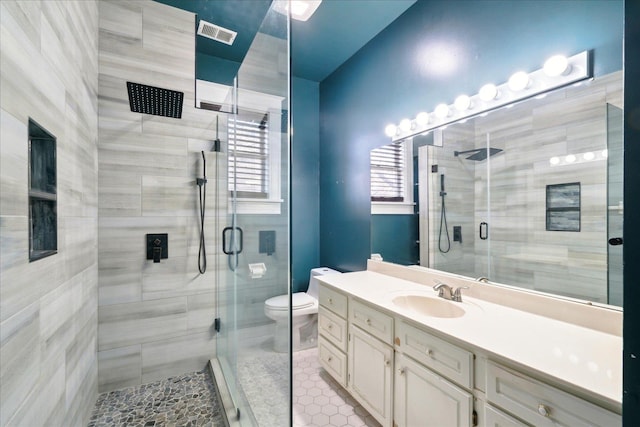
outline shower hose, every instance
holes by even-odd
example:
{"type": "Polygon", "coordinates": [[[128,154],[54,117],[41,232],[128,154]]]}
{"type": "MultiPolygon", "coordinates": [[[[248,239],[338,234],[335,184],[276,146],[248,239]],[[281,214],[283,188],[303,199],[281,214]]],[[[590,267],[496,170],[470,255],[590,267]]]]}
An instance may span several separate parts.
{"type": "Polygon", "coordinates": [[[198,265],[199,272],[202,274],[206,273],[207,265],[207,261],[205,243],[204,225],[206,204],[206,186],[207,182],[206,173],[206,160],[204,151],[202,151],[203,165],[203,178],[199,178],[196,180],[199,190],[200,218],[200,235],[199,242],[198,265]]]}
{"type": "Polygon", "coordinates": [[[441,189],[440,193],[441,199],[441,212],[439,233],[438,240],[438,248],[441,253],[448,253],[450,249],[451,245],[446,216],[445,198],[446,194],[444,187],[444,174],[441,174],[441,189]],[[442,240],[443,228],[443,224],[446,235],[446,251],[443,247],[442,240]]]}

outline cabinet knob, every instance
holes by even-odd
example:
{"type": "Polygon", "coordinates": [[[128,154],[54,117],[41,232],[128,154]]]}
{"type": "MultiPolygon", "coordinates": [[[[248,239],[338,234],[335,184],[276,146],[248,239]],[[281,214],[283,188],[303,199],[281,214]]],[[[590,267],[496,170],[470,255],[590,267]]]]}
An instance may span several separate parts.
{"type": "Polygon", "coordinates": [[[431,357],[433,356],[433,350],[431,349],[426,349],[426,354],[431,357]]]}
{"type": "Polygon", "coordinates": [[[405,368],[402,368],[398,369],[400,375],[404,375],[405,373],[405,368]]]}
{"type": "Polygon", "coordinates": [[[385,366],[389,366],[390,364],[390,360],[385,360],[385,366]]]}
{"type": "Polygon", "coordinates": [[[371,325],[371,320],[367,318],[366,321],[366,323],[367,325],[371,325]]]}
{"type": "Polygon", "coordinates": [[[334,325],[330,324],[326,327],[330,330],[334,327],[332,326],[334,325]]]}
{"type": "Polygon", "coordinates": [[[333,359],[330,355],[327,360],[327,362],[331,362],[333,359]]]}
{"type": "Polygon", "coordinates": [[[538,412],[541,416],[548,417],[550,413],[550,410],[543,404],[539,404],[538,407],[538,412]]]}
{"type": "Polygon", "coordinates": [[[333,299],[332,298],[328,298],[328,300],[329,304],[333,304],[333,299]]]}

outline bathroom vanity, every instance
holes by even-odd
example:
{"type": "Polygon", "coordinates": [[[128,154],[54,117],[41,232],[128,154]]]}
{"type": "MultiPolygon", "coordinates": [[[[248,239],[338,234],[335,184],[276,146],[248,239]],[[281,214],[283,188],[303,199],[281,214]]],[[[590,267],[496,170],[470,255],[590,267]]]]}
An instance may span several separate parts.
{"type": "Polygon", "coordinates": [[[367,271],[320,277],[319,308],[319,356],[322,367],[384,426],[586,426],[621,426],[622,368],[621,312],[605,308],[475,281],[463,277],[428,269],[418,269],[370,260],[367,271]],[[436,280],[458,287],[467,286],[462,292],[462,302],[444,300],[431,288],[436,280]]]}

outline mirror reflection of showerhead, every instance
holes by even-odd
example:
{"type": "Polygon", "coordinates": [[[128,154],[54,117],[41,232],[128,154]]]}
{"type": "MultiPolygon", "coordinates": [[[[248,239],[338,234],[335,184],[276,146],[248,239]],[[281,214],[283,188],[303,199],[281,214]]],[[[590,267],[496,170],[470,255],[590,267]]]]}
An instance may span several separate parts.
{"type": "Polygon", "coordinates": [[[454,156],[457,157],[462,154],[475,153],[465,158],[468,160],[481,161],[487,159],[487,152],[490,157],[503,151],[504,150],[491,147],[487,149],[483,148],[463,151],[454,151],[454,156]]]}

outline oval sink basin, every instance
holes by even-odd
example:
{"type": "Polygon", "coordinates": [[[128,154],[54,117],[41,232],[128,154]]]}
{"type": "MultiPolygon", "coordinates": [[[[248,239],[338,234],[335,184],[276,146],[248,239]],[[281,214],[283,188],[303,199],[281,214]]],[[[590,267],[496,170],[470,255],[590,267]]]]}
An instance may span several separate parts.
{"type": "Polygon", "coordinates": [[[407,309],[422,315],[443,318],[454,318],[463,316],[465,314],[465,310],[458,305],[461,303],[452,302],[447,300],[417,295],[406,295],[393,298],[392,302],[399,307],[403,309],[407,309]]]}

